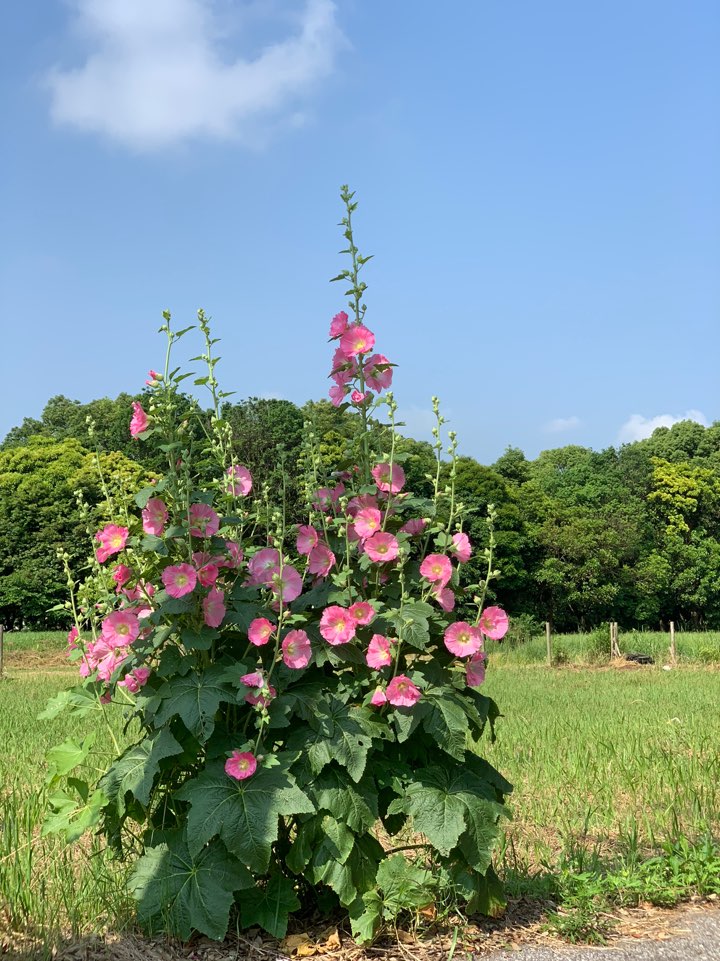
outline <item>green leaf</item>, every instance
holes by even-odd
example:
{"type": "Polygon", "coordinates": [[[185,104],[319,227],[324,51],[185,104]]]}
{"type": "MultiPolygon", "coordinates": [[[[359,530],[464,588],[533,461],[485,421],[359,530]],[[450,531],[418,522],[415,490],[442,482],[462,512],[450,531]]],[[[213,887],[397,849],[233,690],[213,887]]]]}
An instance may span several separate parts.
{"type": "Polygon", "coordinates": [[[210,628],[205,626],[197,630],[186,628],[181,631],[181,640],[186,649],[195,650],[210,650],[212,646],[213,641],[220,637],[220,632],[216,629],[210,628]]]}
{"type": "Polygon", "coordinates": [[[460,839],[459,847],[467,863],[477,871],[484,874],[491,864],[493,851],[501,833],[498,821],[504,813],[503,806],[497,803],[480,798],[476,798],[466,805],[466,818],[467,829],[460,839]]]}
{"type": "Polygon", "coordinates": [[[419,867],[406,859],[402,854],[398,853],[382,861],[378,867],[376,881],[378,888],[382,891],[383,915],[393,919],[403,910],[415,910],[433,902],[435,898],[432,873],[419,867]]]}
{"type": "Polygon", "coordinates": [[[372,828],[378,818],[377,796],[371,782],[364,778],[356,784],[351,780],[347,771],[334,763],[324,768],[306,789],[319,811],[324,809],[357,833],[361,833],[372,828]]]}
{"type": "Polygon", "coordinates": [[[49,700],[45,708],[38,716],[37,720],[52,720],[64,713],[78,717],[82,717],[94,712],[102,712],[102,707],[94,690],[90,687],[77,687],[62,691],[49,700]]]}
{"type": "Polygon", "coordinates": [[[350,904],[356,897],[358,892],[353,882],[351,867],[346,864],[353,849],[355,838],[347,826],[327,815],[321,819],[319,833],[321,840],[315,849],[310,864],[310,875],[315,884],[323,883],[335,891],[342,905],[350,904]]]}
{"type": "Polygon", "coordinates": [[[283,938],[286,934],[289,914],[300,908],[300,903],[295,893],[292,880],[275,874],[265,885],[260,885],[249,891],[243,893],[240,898],[241,924],[245,928],[255,925],[260,926],[275,938],[283,938]]]}
{"type": "Polygon", "coordinates": [[[183,749],[168,729],[164,729],[155,732],[141,742],[130,747],[114,762],[98,784],[115,806],[119,815],[125,812],[125,797],[129,793],[146,808],[148,804],[155,777],[159,771],[161,760],[183,753],[183,749]]]}
{"type": "Polygon", "coordinates": [[[468,726],[468,717],[462,706],[457,703],[446,691],[439,695],[428,695],[426,702],[427,706],[423,718],[422,723],[425,730],[444,751],[459,761],[464,761],[467,740],[468,726]]]}
{"type": "Polygon", "coordinates": [[[372,745],[372,741],[361,724],[362,710],[357,708],[350,708],[337,698],[332,697],[315,703],[316,714],[309,719],[309,728],[298,728],[288,740],[288,750],[306,750],[313,772],[318,773],[328,764],[334,760],[347,769],[354,781],[358,782],[364,773],[368,751],[372,745]]]}
{"type": "Polygon", "coordinates": [[[214,717],[221,702],[235,702],[235,693],[223,680],[224,668],[215,664],[202,673],[192,672],[183,677],[175,676],[168,679],[158,691],[160,703],[154,718],[154,727],[159,728],[175,715],[180,716],[187,729],[203,743],[210,737],[214,728],[214,717]]]}
{"type": "Polygon", "coordinates": [[[48,766],[48,770],[45,783],[51,786],[55,785],[57,781],[66,775],[77,766],[85,761],[96,738],[95,732],[90,732],[79,745],[69,740],[50,749],[46,755],[48,766]]]}
{"type": "Polygon", "coordinates": [[[78,840],[86,831],[98,824],[103,810],[109,801],[99,788],[88,797],[89,792],[85,783],[76,781],[75,785],[80,791],[80,800],[63,791],[56,792],[47,799],[54,810],[44,821],[42,835],[61,833],[68,844],[78,840]]]}
{"type": "Polygon", "coordinates": [[[136,493],[134,499],[137,506],[142,510],[147,506],[148,501],[158,493],[158,488],[155,486],[146,486],[136,493]]]}
{"type": "Polygon", "coordinates": [[[270,860],[271,846],[278,838],[278,817],[314,812],[313,804],[282,767],[259,768],[251,777],[238,781],[226,775],[223,764],[213,764],[196,778],[186,783],[176,795],[191,804],[188,821],[191,850],[196,853],[212,836],[219,835],[230,851],[252,870],[259,873],[266,872],[270,860]]]}
{"type": "Polygon", "coordinates": [[[426,835],[441,854],[447,855],[456,844],[465,827],[465,806],[462,800],[453,794],[448,773],[445,769],[438,767],[424,768],[416,773],[417,780],[408,785],[404,797],[396,799],[388,807],[388,814],[403,813],[412,815],[415,831],[426,835]]]}
{"type": "Polygon", "coordinates": [[[142,539],[140,543],[141,549],[146,552],[153,552],[162,556],[168,556],[168,549],[163,539],[155,535],[147,534],[142,539]]]}
{"type": "Polygon", "coordinates": [[[368,944],[374,940],[380,929],[382,917],[382,900],[376,891],[372,890],[366,892],[355,900],[349,907],[352,934],[357,943],[363,945],[368,944]]]}
{"type": "Polygon", "coordinates": [[[428,619],[434,612],[430,605],[421,601],[417,601],[406,604],[400,609],[386,612],[384,618],[392,624],[398,637],[413,647],[424,650],[430,640],[428,619]]]}
{"type": "Polygon", "coordinates": [[[141,923],[152,932],[161,931],[187,941],[195,930],[218,941],[226,936],[230,909],[234,900],[234,892],[254,885],[250,873],[230,855],[222,843],[216,839],[192,855],[188,848],[184,834],[173,832],[167,836],[167,842],[148,849],[136,866],[130,882],[131,893],[138,903],[138,917],[141,923]]]}

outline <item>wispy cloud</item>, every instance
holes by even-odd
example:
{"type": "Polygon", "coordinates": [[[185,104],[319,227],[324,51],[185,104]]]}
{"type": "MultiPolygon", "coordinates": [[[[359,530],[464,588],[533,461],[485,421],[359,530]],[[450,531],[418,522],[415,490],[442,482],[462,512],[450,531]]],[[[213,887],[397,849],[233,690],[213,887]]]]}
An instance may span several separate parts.
{"type": "Polygon", "coordinates": [[[543,428],[545,432],[554,433],[558,433],[572,430],[580,426],[581,422],[579,417],[574,415],[566,418],[556,418],[546,423],[543,428]]]}
{"type": "Polygon", "coordinates": [[[639,414],[632,414],[621,427],[618,434],[618,442],[623,443],[629,443],[650,437],[655,429],[662,427],[669,427],[683,420],[691,420],[708,427],[708,422],[705,416],[701,411],[692,409],[687,411],[683,415],[660,414],[653,417],[645,417],[639,414]]]}
{"type": "MultiPolygon", "coordinates": [[[[302,121],[301,106],[318,82],[331,72],[337,50],[344,41],[336,23],[334,0],[308,0],[295,21],[292,34],[263,46],[256,56],[228,56],[214,0],[69,0],[73,13],[72,26],[87,50],[85,64],[73,69],[52,69],[46,79],[51,96],[51,116],[55,122],[105,137],[135,150],[156,150],[195,138],[236,141],[253,147],[264,141],[270,130],[279,126],[294,126],[302,121]]],[[[237,14],[250,13],[246,3],[237,14]]],[[[249,32],[248,17],[244,18],[245,34],[249,32]]],[[[277,4],[268,4],[270,11],[277,10],[277,4]]]]}

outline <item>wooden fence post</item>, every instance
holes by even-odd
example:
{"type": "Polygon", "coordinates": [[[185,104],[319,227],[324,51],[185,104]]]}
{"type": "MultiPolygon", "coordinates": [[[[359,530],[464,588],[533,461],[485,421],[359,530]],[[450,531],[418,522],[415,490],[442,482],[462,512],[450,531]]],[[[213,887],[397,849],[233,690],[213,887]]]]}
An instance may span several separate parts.
{"type": "Polygon", "coordinates": [[[617,622],[610,622],[610,653],[611,659],[618,658],[622,655],[620,655],[618,640],[618,627],[617,622]]]}
{"type": "Polygon", "coordinates": [[[552,652],[551,629],[550,621],[546,621],[545,624],[546,644],[547,656],[547,665],[552,667],[552,652]]]}
{"type": "Polygon", "coordinates": [[[670,658],[671,664],[676,665],[676,656],[675,633],[675,628],[674,621],[670,621],[670,658]]]}

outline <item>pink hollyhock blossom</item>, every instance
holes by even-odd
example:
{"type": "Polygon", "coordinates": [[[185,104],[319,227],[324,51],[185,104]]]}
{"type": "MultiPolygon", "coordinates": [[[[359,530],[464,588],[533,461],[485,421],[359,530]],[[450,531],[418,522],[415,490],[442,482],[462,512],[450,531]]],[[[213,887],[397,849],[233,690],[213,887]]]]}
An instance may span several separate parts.
{"type": "Polygon", "coordinates": [[[73,626],[69,632],[67,636],[67,643],[68,653],[78,648],[77,641],[79,636],[79,632],[77,626],[73,626]]]}
{"type": "Polygon", "coordinates": [[[411,707],[421,698],[421,692],[411,680],[406,675],[397,675],[387,684],[386,693],[387,701],[394,706],[402,706],[411,707]]]}
{"type": "Polygon", "coordinates": [[[345,356],[349,358],[371,351],[375,343],[375,335],[367,328],[361,324],[352,324],[342,335],[340,342],[340,348],[345,356]]]}
{"type": "Polygon", "coordinates": [[[311,647],[309,638],[304,630],[292,630],[287,635],[282,642],[283,658],[284,663],[290,668],[295,669],[300,669],[307,666],[311,657],[311,647]]]}
{"type": "Polygon", "coordinates": [[[137,615],[129,610],[122,610],[111,613],[102,620],[102,637],[109,647],[114,649],[130,645],[138,638],[140,627],[137,615]]]}
{"type": "Polygon", "coordinates": [[[190,505],[189,515],[190,525],[190,534],[194,536],[206,538],[210,537],[217,533],[219,528],[220,520],[216,512],[208,505],[201,503],[190,505]]]}
{"type": "Polygon", "coordinates": [[[371,537],[364,541],[364,547],[365,553],[375,562],[382,563],[391,561],[398,557],[399,549],[399,545],[397,539],[391,534],[378,532],[371,537]]]}
{"type": "Polygon", "coordinates": [[[312,525],[301,525],[298,529],[296,544],[297,551],[301,555],[309,555],[313,548],[318,544],[319,536],[317,531],[312,525]]]}
{"type": "Polygon", "coordinates": [[[132,575],[131,569],[127,566],[123,564],[118,564],[114,569],[111,576],[113,580],[117,585],[116,590],[119,592],[122,587],[128,582],[132,575]]]}
{"type": "Polygon", "coordinates": [[[323,577],[327,576],[336,562],[335,554],[324,544],[318,543],[311,551],[308,557],[308,572],[323,577]]]}
{"type": "Polygon", "coordinates": [[[245,467],[241,465],[233,465],[225,471],[226,477],[225,488],[226,492],[236,497],[240,496],[244,497],[248,495],[252,488],[252,477],[250,471],[245,467]]]}
{"type": "Polygon", "coordinates": [[[494,606],[485,609],[482,613],[479,624],[479,627],[483,634],[494,640],[499,640],[503,638],[507,632],[509,625],[509,621],[508,616],[505,611],[498,607],[494,606]]]}
{"type": "Polygon", "coordinates": [[[313,501],[313,507],[324,512],[330,509],[333,504],[332,494],[329,488],[320,488],[315,493],[313,501]]]}
{"type": "Polygon", "coordinates": [[[195,569],[189,564],[183,563],[179,565],[168,566],[164,569],[161,577],[167,593],[170,597],[179,598],[191,593],[195,588],[197,581],[197,575],[195,569]]]}
{"type": "Polygon", "coordinates": [[[241,546],[237,543],[230,540],[225,540],[225,546],[228,557],[219,566],[225,567],[231,569],[239,568],[243,560],[244,555],[241,546]]]}
{"type": "Polygon", "coordinates": [[[393,375],[393,371],[389,361],[384,355],[378,354],[374,354],[369,357],[364,366],[363,370],[366,384],[375,391],[379,391],[390,387],[392,382],[393,375]]]}
{"type": "Polygon", "coordinates": [[[203,600],[203,607],[204,621],[207,626],[213,628],[217,628],[221,625],[226,612],[224,593],[217,588],[212,588],[203,600]]]}
{"type": "Polygon", "coordinates": [[[155,593],[155,588],[151,583],[147,583],[140,580],[133,589],[123,588],[122,593],[127,599],[129,601],[137,601],[148,597],[152,597],[155,593]]]}
{"type": "Polygon", "coordinates": [[[101,545],[96,551],[97,560],[102,563],[111,556],[118,553],[124,549],[129,533],[127,528],[112,524],[109,524],[95,534],[95,539],[99,541],[101,545]]]}
{"type": "Polygon", "coordinates": [[[460,532],[453,535],[452,539],[453,543],[453,550],[459,562],[463,563],[467,563],[470,559],[472,555],[472,549],[469,539],[465,533],[460,532]]]}
{"type": "Polygon", "coordinates": [[[373,535],[380,529],[382,522],[382,514],[378,509],[370,508],[364,508],[355,513],[354,525],[355,531],[363,540],[373,535]]]}
{"type": "Polygon", "coordinates": [[[273,548],[263,548],[252,556],[248,563],[248,570],[250,575],[249,584],[255,585],[260,584],[269,584],[272,580],[273,574],[279,570],[280,564],[280,555],[278,550],[273,548]]]}
{"type": "Polygon", "coordinates": [[[99,696],[99,702],[104,705],[111,703],[112,698],[110,690],[106,690],[99,696]]]}
{"type": "Polygon", "coordinates": [[[250,622],[248,630],[248,638],[251,644],[255,646],[263,646],[268,642],[274,631],[274,626],[270,621],[265,618],[257,618],[250,622]]]}
{"type": "Polygon", "coordinates": [[[401,526],[400,531],[405,532],[413,536],[422,533],[427,525],[425,519],[411,519],[401,526]]]}
{"type": "Polygon", "coordinates": [[[157,382],[162,379],[162,375],[152,369],[150,369],[148,373],[148,378],[145,383],[149,386],[156,386],[157,382]]]}
{"type": "Polygon", "coordinates": [[[348,503],[347,508],[347,514],[354,518],[362,510],[367,508],[377,510],[378,508],[378,501],[376,496],[371,494],[364,494],[362,495],[353,497],[348,503]]]}
{"type": "Polygon", "coordinates": [[[278,693],[272,685],[269,685],[266,693],[247,694],[244,699],[246,702],[252,706],[258,706],[264,709],[278,693]]]}
{"type": "Polygon", "coordinates": [[[446,555],[438,554],[430,554],[422,562],[420,566],[420,574],[426,579],[440,587],[444,587],[448,582],[452,575],[452,566],[450,560],[446,555]]]}
{"type": "Polygon", "coordinates": [[[264,678],[261,672],[257,671],[243,675],[240,679],[241,683],[248,687],[262,688],[264,684],[264,678]]]}
{"type": "Polygon", "coordinates": [[[346,331],[348,322],[348,315],[345,311],[341,311],[332,318],[329,332],[329,336],[331,339],[335,339],[341,336],[346,331]]]}
{"type": "Polygon", "coordinates": [[[351,394],[351,401],[353,405],[360,406],[368,402],[372,399],[373,395],[371,391],[367,391],[363,393],[357,390],[353,390],[351,394]]]}
{"type": "Polygon", "coordinates": [[[485,681],[485,662],[486,656],[484,652],[478,652],[469,659],[466,663],[466,676],[468,687],[479,687],[485,681]]]}
{"type": "Polygon", "coordinates": [[[465,622],[457,622],[446,628],[444,635],[444,644],[450,652],[460,657],[464,657],[476,654],[483,646],[482,634],[478,628],[472,626],[465,622]]]}
{"type": "Polygon", "coordinates": [[[225,771],[231,777],[237,780],[243,780],[252,776],[255,772],[257,768],[257,760],[251,752],[241,752],[238,750],[233,750],[231,757],[225,762],[225,771]]]}
{"type": "Polygon", "coordinates": [[[394,642],[390,639],[379,634],[374,634],[369,644],[366,656],[366,662],[370,668],[380,669],[391,665],[393,659],[392,650],[392,646],[394,642]]]}
{"type": "Polygon", "coordinates": [[[148,429],[149,425],[149,418],[139,402],[132,402],[133,412],[130,424],[130,433],[133,438],[137,437],[148,429]]]}
{"type": "Polygon", "coordinates": [[[118,682],[118,686],[124,686],[131,693],[135,694],[145,685],[151,673],[150,669],[141,667],[135,669],[118,682]]]}
{"type": "Polygon", "coordinates": [[[359,601],[351,605],[348,612],[358,625],[365,626],[371,623],[375,617],[376,613],[372,605],[365,601],[359,601]]]}
{"type": "Polygon", "coordinates": [[[329,397],[333,406],[337,408],[343,403],[347,393],[347,390],[345,386],[335,385],[329,389],[328,394],[329,397]]]}
{"type": "Polygon", "coordinates": [[[339,346],[334,353],[332,362],[330,375],[337,385],[344,386],[350,382],[359,371],[358,361],[353,358],[348,358],[339,346]]]}
{"type": "Polygon", "coordinates": [[[127,659],[127,651],[120,649],[116,649],[104,657],[97,663],[97,675],[99,679],[104,681],[109,682],[116,669],[127,659]]]}
{"type": "Polygon", "coordinates": [[[163,534],[168,517],[168,511],[166,506],[162,499],[158,498],[150,498],[147,503],[146,507],[142,510],[142,522],[145,533],[157,536],[161,536],[163,534]]]}
{"type": "Polygon", "coordinates": [[[432,594],[442,609],[447,612],[451,612],[455,606],[455,594],[451,589],[444,587],[438,586],[432,594]]]}
{"type": "Polygon", "coordinates": [[[302,592],[302,578],[298,571],[291,565],[285,564],[282,569],[274,572],[272,576],[272,580],[269,586],[276,598],[287,604],[299,597],[302,592]]]}
{"type": "Polygon", "coordinates": [[[323,611],[320,622],[320,633],[327,642],[333,646],[337,646],[349,642],[355,635],[357,623],[348,610],[338,606],[330,606],[323,611]]]}
{"type": "Polygon", "coordinates": [[[380,687],[377,687],[371,698],[370,703],[374,706],[381,706],[386,703],[387,703],[387,699],[386,695],[380,687]]]}
{"type": "Polygon", "coordinates": [[[402,489],[406,480],[404,471],[398,464],[380,463],[375,466],[371,472],[380,491],[388,493],[399,493],[402,489]]]}
{"type": "Polygon", "coordinates": [[[207,563],[198,569],[198,579],[201,585],[205,587],[212,587],[216,582],[219,575],[219,570],[217,565],[212,563],[207,563]]]}

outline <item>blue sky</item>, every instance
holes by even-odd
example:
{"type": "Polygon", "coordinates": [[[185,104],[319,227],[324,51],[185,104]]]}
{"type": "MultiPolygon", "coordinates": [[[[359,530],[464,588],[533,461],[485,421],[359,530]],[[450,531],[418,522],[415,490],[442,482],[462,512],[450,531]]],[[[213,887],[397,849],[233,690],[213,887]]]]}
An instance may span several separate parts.
{"type": "Polygon", "coordinates": [[[575,443],[600,448],[645,435],[654,425],[689,416],[707,423],[719,419],[720,267],[720,8],[714,0],[610,0],[606,2],[487,0],[392,2],[376,0],[36,0],[8,5],[3,16],[0,98],[5,127],[0,198],[3,220],[0,260],[0,436],[59,392],[83,400],[141,388],[147,368],[161,365],[160,313],[166,307],[183,326],[204,306],[222,340],[222,385],[243,396],[282,396],[299,403],[325,395],[331,348],[326,341],[329,318],[344,305],[340,288],[327,282],[341,267],[338,187],[346,181],[358,191],[357,237],[362,252],[376,255],[366,269],[368,314],[380,350],[398,365],[393,386],[411,434],[428,437],[430,396],[437,393],[461,440],[461,450],[489,464],[512,444],[534,457],[541,449],[575,443]]]}

